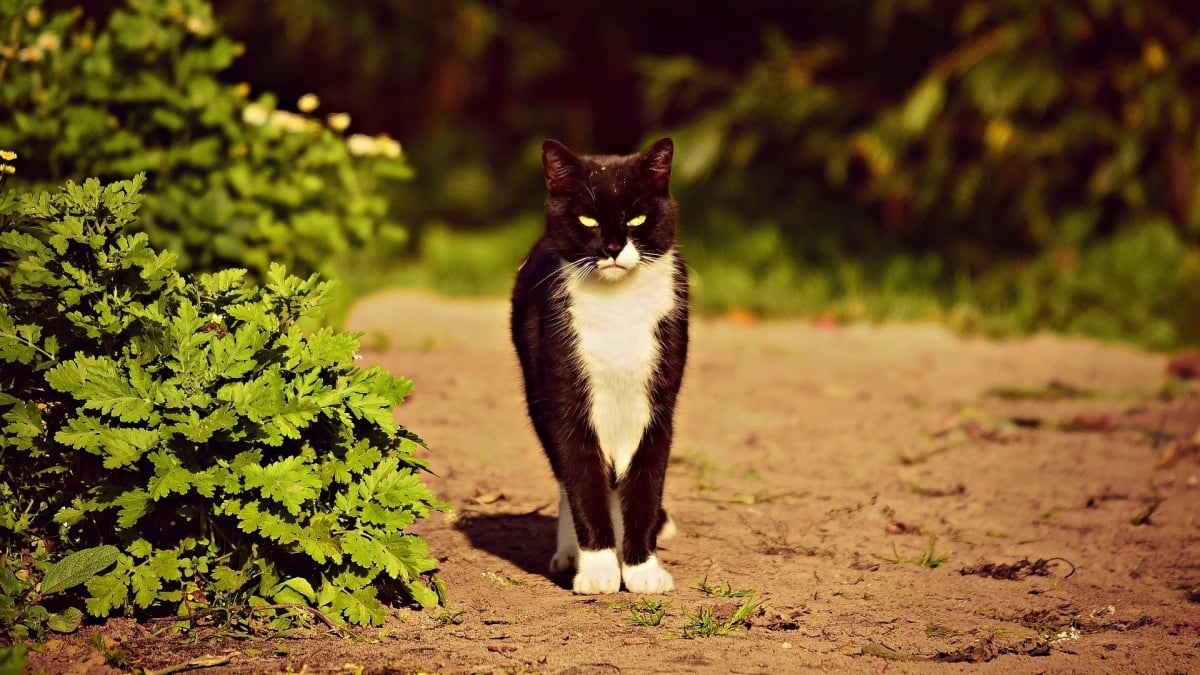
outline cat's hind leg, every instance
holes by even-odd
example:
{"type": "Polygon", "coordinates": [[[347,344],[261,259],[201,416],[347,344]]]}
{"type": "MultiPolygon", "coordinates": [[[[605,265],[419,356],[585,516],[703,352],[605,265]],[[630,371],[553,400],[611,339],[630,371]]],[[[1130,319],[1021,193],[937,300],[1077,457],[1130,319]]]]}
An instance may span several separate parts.
{"type": "Polygon", "coordinates": [[[658,530],[657,535],[657,540],[668,540],[676,536],[678,530],[674,521],[666,511],[660,508],[660,513],[658,530]]]}
{"type": "Polygon", "coordinates": [[[575,569],[578,561],[579,547],[569,500],[564,487],[560,482],[560,501],[558,517],[556,550],[550,562],[550,569],[554,574],[575,569]]]}

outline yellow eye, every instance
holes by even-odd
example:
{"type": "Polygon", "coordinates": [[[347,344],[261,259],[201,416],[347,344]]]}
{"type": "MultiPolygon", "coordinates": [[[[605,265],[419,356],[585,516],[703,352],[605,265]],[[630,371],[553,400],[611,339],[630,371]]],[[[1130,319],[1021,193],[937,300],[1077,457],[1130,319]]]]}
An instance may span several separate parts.
{"type": "Polygon", "coordinates": [[[579,222],[585,226],[590,227],[597,227],[599,224],[597,220],[593,218],[587,216],[579,215],[578,218],[579,222]]]}
{"type": "Polygon", "coordinates": [[[627,221],[627,225],[633,227],[638,226],[642,224],[646,221],[646,215],[639,215],[627,221]]]}

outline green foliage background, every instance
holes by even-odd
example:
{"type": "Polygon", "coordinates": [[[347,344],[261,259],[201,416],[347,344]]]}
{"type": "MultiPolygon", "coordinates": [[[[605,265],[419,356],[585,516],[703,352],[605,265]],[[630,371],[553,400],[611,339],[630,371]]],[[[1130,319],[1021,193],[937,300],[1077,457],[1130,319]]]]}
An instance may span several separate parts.
{"type": "Polygon", "coordinates": [[[131,0],[119,3],[94,2],[79,6],[35,0],[0,0],[0,147],[19,153],[14,189],[53,189],[69,179],[121,180],[140,172],[147,173],[149,187],[137,227],[148,233],[152,246],[175,251],[182,271],[214,271],[230,267],[243,267],[260,280],[275,261],[300,274],[332,271],[332,259],[367,242],[401,243],[408,234],[389,214],[387,192],[412,174],[395,141],[363,136],[348,144],[342,123],[279,108],[274,94],[252,95],[251,87],[219,79],[245,48],[224,34],[206,0],[131,0]]]}
{"type": "Polygon", "coordinates": [[[235,36],[272,47],[233,66],[236,76],[278,87],[292,96],[316,90],[368,128],[401,136],[421,176],[398,190],[397,212],[415,235],[402,251],[420,262],[396,273],[409,282],[501,292],[536,230],[542,196],[537,149],[543,137],[558,137],[579,151],[629,152],[660,134],[674,135],[678,149],[675,179],[686,253],[697,277],[697,303],[712,310],[742,307],[764,312],[828,312],[847,317],[941,318],[961,328],[1005,332],[1053,329],[1166,347],[1200,341],[1200,204],[1196,187],[1200,158],[1200,6],[1189,2],[851,0],[787,3],[753,0],[739,4],[618,0],[600,6],[527,0],[450,0],[443,2],[223,0],[217,12],[235,36]],[[465,280],[454,276],[454,243],[465,246],[485,272],[465,280]]]}

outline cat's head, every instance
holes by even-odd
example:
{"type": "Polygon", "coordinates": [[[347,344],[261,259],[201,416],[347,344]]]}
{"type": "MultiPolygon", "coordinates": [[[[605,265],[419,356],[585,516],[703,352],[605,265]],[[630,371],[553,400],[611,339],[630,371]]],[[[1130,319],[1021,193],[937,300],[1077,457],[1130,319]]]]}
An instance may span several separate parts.
{"type": "Polygon", "coordinates": [[[583,273],[593,274],[606,281],[619,281],[640,265],[652,263],[673,248],[675,235],[675,203],[669,191],[673,144],[668,137],[654,142],[644,153],[622,156],[578,156],[561,143],[553,140],[544,141],[542,157],[548,196],[546,204],[547,237],[559,255],[583,273]]]}

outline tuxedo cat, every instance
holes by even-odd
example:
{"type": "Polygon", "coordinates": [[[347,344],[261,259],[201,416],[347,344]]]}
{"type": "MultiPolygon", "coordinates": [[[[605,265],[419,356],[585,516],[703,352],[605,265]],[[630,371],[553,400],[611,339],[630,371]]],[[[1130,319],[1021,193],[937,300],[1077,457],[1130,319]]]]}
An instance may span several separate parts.
{"type": "Polygon", "coordinates": [[[545,141],[542,156],[547,190],[545,234],[532,249],[518,273],[512,298],[512,335],[523,371],[529,415],[560,486],[557,550],[549,565],[554,573],[576,568],[573,591],[584,594],[617,592],[622,584],[633,593],[661,593],[673,590],[673,579],[656,558],[657,538],[672,536],[675,527],[661,506],[676,400],[683,374],[688,344],[688,292],[686,267],[675,246],[675,203],[669,191],[673,143],[668,137],[654,142],[644,153],[625,156],[577,156],[557,141],[545,141]]]}

